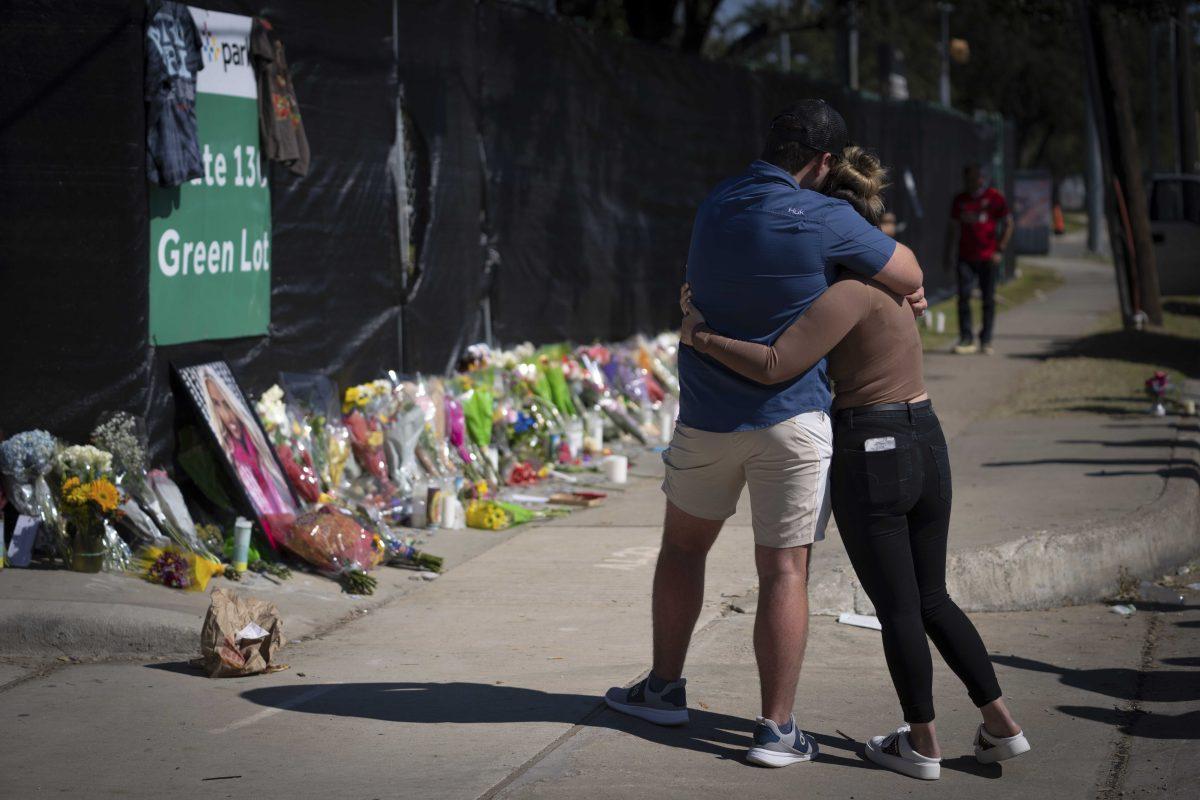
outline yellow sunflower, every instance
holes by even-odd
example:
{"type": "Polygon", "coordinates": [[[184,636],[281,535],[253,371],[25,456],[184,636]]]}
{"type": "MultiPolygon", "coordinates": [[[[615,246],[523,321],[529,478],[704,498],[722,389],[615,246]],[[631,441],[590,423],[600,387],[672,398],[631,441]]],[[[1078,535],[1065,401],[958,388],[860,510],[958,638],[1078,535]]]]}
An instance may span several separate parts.
{"type": "Polygon", "coordinates": [[[86,487],[82,483],[78,477],[69,477],[62,483],[62,494],[66,504],[74,506],[81,506],[85,504],[89,498],[86,487]]]}
{"type": "Polygon", "coordinates": [[[120,495],[118,490],[112,482],[105,478],[102,478],[84,485],[87,495],[87,499],[95,503],[103,513],[107,514],[115,511],[120,502],[120,495]]]}

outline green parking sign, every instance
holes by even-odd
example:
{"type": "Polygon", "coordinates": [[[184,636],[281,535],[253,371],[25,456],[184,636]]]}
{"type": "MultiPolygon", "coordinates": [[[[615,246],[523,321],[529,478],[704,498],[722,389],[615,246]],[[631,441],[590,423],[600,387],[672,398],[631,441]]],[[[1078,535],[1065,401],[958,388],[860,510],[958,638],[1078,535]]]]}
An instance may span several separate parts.
{"type": "Polygon", "coordinates": [[[190,8],[201,35],[204,66],[197,78],[196,112],[204,175],[177,188],[150,187],[150,337],[155,346],[266,334],[270,319],[271,224],[269,188],[260,151],[256,82],[247,54],[251,18],[190,8]]]}

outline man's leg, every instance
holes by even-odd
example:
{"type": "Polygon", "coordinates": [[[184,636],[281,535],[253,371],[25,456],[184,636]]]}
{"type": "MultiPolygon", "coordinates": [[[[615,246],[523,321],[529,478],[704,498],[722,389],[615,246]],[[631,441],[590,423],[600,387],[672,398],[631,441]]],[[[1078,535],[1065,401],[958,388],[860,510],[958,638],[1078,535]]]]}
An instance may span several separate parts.
{"type": "Polygon", "coordinates": [[[774,548],[756,545],[755,556],[760,585],[757,613],[754,630],[754,646],[760,677],[763,716],[781,725],[786,724],[791,716],[808,634],[808,570],[812,545],[784,548],[774,548]]]}
{"type": "Polygon", "coordinates": [[[990,345],[992,339],[995,313],[995,292],[997,280],[998,267],[990,261],[978,262],[976,267],[982,298],[982,306],[983,326],[979,337],[981,346],[990,345]]]}
{"type": "Polygon", "coordinates": [[[957,263],[957,307],[960,331],[959,344],[970,345],[974,340],[970,300],[975,280],[975,273],[970,263],[960,259],[957,263]]]}
{"type": "Polygon", "coordinates": [[[663,455],[665,474],[662,488],[667,498],[662,544],[655,571],[652,600],[653,662],[651,675],[631,687],[613,687],[604,695],[609,708],[662,725],[686,724],[689,717],[686,705],[685,682],[681,677],[691,636],[703,604],[705,559],[726,519],[734,514],[745,481],[739,443],[740,434],[705,432],[677,423],[670,447],[663,455]]]}
{"type": "Polygon", "coordinates": [[[652,614],[653,618],[653,675],[671,683],[681,677],[690,639],[702,606],[706,557],[723,525],[723,520],[702,519],[686,513],[668,501],[666,508],[662,545],[657,562],[653,586],[652,614]]]}
{"type": "Polygon", "coordinates": [[[763,718],[786,727],[790,720],[808,632],[808,576],[812,542],[823,538],[828,512],[828,475],[833,443],[830,417],[822,412],[809,412],[757,433],[758,449],[747,461],[746,471],[755,528],[755,558],[759,581],[758,611],[754,631],[754,645],[760,676],[763,718]]]}

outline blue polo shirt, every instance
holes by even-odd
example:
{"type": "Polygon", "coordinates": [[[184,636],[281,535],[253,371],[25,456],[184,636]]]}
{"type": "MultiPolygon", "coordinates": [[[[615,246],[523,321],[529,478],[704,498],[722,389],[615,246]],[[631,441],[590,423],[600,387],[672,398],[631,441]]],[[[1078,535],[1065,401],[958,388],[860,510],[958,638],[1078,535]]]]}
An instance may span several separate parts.
{"type": "MultiPolygon", "coordinates": [[[[722,335],[769,345],[827,288],[838,265],[869,277],[877,274],[892,256],[896,242],[865,221],[848,203],[800,187],[787,171],[761,160],[753,162],[745,173],[721,183],[701,204],[695,220],[687,267],[687,280],[692,286],[696,306],[702,311],[709,326],[722,335]]],[[[790,381],[768,387],[745,378],[689,347],[679,348],[681,396],[680,421],[687,426],[714,432],[744,431],[767,427],[807,411],[828,410],[832,399],[824,359],[807,372],[790,381]]]]}

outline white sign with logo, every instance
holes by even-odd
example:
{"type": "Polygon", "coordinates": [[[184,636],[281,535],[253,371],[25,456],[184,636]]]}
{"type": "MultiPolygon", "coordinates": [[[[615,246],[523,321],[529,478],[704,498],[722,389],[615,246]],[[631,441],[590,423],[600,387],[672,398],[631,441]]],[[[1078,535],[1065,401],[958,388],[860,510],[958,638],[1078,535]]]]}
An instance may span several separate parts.
{"type": "Polygon", "coordinates": [[[249,43],[252,21],[250,17],[188,7],[200,34],[204,68],[200,71],[197,82],[197,92],[257,99],[257,92],[255,78],[250,59],[249,43]]]}

